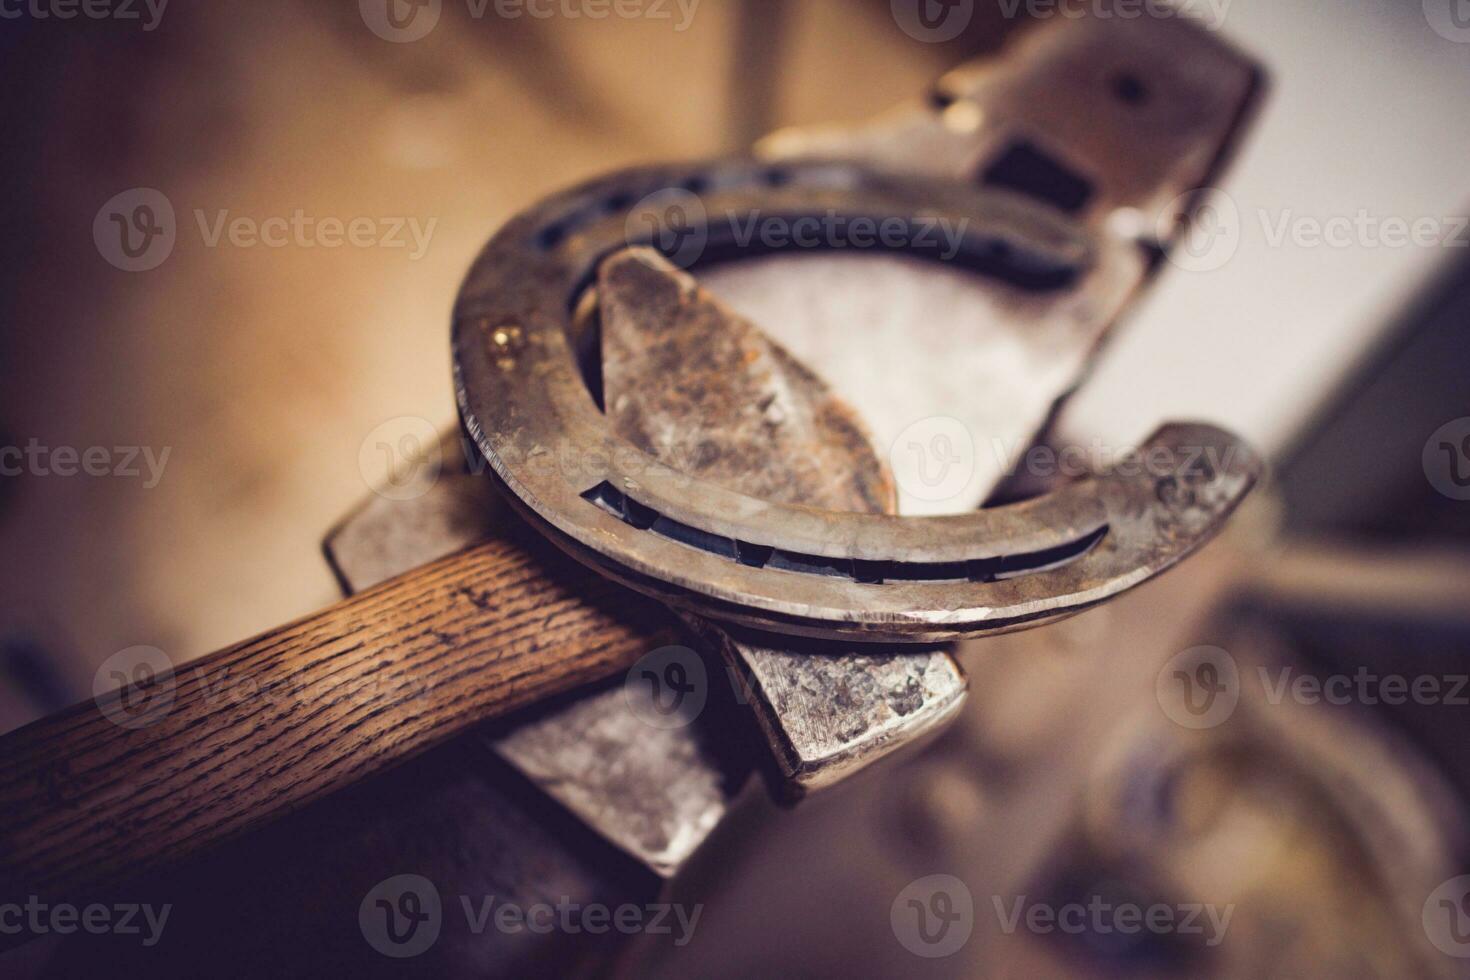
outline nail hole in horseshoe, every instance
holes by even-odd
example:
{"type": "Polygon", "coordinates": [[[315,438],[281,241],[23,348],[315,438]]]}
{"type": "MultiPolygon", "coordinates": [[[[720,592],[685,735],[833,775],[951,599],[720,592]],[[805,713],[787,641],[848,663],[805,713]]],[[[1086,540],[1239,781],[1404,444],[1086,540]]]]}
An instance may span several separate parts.
{"type": "Polygon", "coordinates": [[[748,566],[808,574],[849,578],[862,584],[882,584],[889,581],[958,581],[993,582],[1059,568],[1085,555],[1104,539],[1110,529],[1105,525],[1062,545],[1029,553],[952,562],[917,562],[836,559],[730,539],[682,524],[640,503],[605,481],[582,493],[582,499],[635,528],[748,566]]]}

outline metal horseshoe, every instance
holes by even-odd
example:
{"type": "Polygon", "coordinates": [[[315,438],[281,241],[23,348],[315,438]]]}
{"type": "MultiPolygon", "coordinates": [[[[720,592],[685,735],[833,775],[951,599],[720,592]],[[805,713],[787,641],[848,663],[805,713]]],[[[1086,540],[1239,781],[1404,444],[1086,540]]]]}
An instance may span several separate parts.
{"type": "Polygon", "coordinates": [[[913,517],[836,512],[754,498],[666,466],[616,435],[583,375],[597,341],[582,315],[600,260],[630,246],[651,246],[681,265],[742,254],[738,231],[754,215],[919,224],[943,219],[964,231],[954,263],[1022,290],[1043,290],[1107,272],[1104,248],[1087,229],[1010,192],[876,172],[841,162],[768,163],[725,159],[707,164],[629,170],[557,195],[509,222],[474,263],[456,304],[453,342],[457,398],[466,431],[526,518],[565,551],[634,589],[699,615],[788,634],[894,642],[930,642],[1031,627],[1079,612],[1150,579],[1202,546],[1250,491],[1262,471],[1261,459],[1237,437],[1207,424],[1166,424],[1123,463],[1027,501],[953,516],[913,517]]]}

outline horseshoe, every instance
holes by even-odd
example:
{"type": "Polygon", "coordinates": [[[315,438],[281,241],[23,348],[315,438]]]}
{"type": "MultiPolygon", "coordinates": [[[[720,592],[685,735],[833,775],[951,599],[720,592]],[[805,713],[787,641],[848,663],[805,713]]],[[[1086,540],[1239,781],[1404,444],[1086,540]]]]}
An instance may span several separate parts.
{"type": "Polygon", "coordinates": [[[736,159],[683,166],[631,169],[552,197],[511,221],[487,246],[472,268],[456,303],[453,342],[456,390],[463,427],[521,513],[562,550],[627,586],[699,615],[788,634],[890,642],[929,642],[1027,628],[1077,613],[1150,579],[1189,555],[1214,535],[1256,483],[1264,464],[1245,442],[1205,423],[1168,423],[1119,464],[1031,500],[956,516],[916,517],[842,513],[757,499],[679,472],[615,435],[582,371],[595,354],[591,285],[600,260],[631,245],[656,247],[678,265],[718,261],[770,247],[741,234],[753,221],[812,222],[857,229],[857,222],[909,230],[910,252],[938,257],[917,232],[940,221],[962,230],[952,262],[1025,292],[1063,287],[1104,270],[1102,246],[1081,227],[1007,192],[884,174],[840,161],[779,165],[736,159]]]}

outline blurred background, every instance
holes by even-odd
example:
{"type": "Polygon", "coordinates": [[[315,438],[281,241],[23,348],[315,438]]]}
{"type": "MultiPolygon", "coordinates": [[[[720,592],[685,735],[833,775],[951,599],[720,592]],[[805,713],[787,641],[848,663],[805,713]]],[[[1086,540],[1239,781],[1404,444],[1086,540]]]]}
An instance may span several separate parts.
{"type": "MultiPolygon", "coordinates": [[[[1236,976],[1464,976],[1470,944],[1464,840],[1470,653],[1470,253],[1470,134],[1460,104],[1470,85],[1470,19],[1456,0],[1383,0],[1355,5],[1218,0],[1223,35],[1266,66],[1271,91],[1222,186],[1241,217],[1230,260],[1206,270],[1166,266],[1062,415],[1054,440],[1134,445],[1165,418],[1203,418],[1238,431],[1272,459],[1274,480],[1210,556],[1117,606],[965,653],[973,703],[934,747],[736,832],[676,889],[709,905],[695,943],[644,949],[633,975],[1236,976]],[[1003,927],[1017,898],[1059,909],[1104,894],[1109,902],[1234,909],[1227,942],[1175,931],[1138,936],[1003,927]],[[1242,680],[1233,724],[1196,730],[1174,720],[1155,683],[1170,658],[1202,645],[1227,650],[1242,680]],[[932,875],[953,876],[971,893],[973,936],[943,959],[914,954],[889,916],[904,890],[932,875]],[[1271,695],[1280,676],[1362,677],[1342,703],[1271,695]],[[1433,241],[1392,244],[1381,232],[1385,220],[1435,221],[1433,241]],[[1384,697],[1385,677],[1436,681],[1436,696],[1384,697]],[[1340,242],[1294,231],[1338,219],[1352,224],[1340,242]]],[[[107,449],[111,475],[65,477],[33,463],[0,477],[0,724],[6,731],[90,695],[99,665],[122,648],[147,644],[182,662],[321,607],[340,594],[320,547],[325,533],[388,475],[388,463],[363,452],[370,435],[395,418],[454,424],[447,325],[454,295],[472,259],[499,224],[551,191],[623,165],[739,152],[781,127],[860,122],[919,94],[954,64],[999,48],[1037,5],[979,2],[958,36],[932,44],[903,31],[890,0],[715,0],[666,4],[667,17],[499,16],[445,0],[436,27],[410,44],[384,40],[363,4],[282,0],[233,5],[176,2],[127,16],[56,16],[62,4],[5,5],[0,31],[5,196],[0,201],[0,446],[45,449],[107,449]],[[160,192],[177,216],[173,249],[156,268],[130,272],[93,237],[107,202],[142,187],[160,192]],[[300,213],[403,229],[363,247],[241,245],[211,237],[219,221],[300,213]]]]}

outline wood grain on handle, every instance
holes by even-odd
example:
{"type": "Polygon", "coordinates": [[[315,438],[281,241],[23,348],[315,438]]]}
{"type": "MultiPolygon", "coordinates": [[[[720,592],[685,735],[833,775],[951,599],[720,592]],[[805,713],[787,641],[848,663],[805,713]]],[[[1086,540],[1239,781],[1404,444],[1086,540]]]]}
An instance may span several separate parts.
{"type": "Polygon", "coordinates": [[[131,729],[112,722],[103,708],[117,709],[120,693],[83,703],[0,739],[0,903],[37,894],[51,900],[72,899],[265,822],[441,743],[467,727],[622,670],[653,648],[670,623],[664,611],[558,556],[498,539],[431,564],[286,626],[184,666],[173,675],[173,703],[146,727],[131,729]]]}

